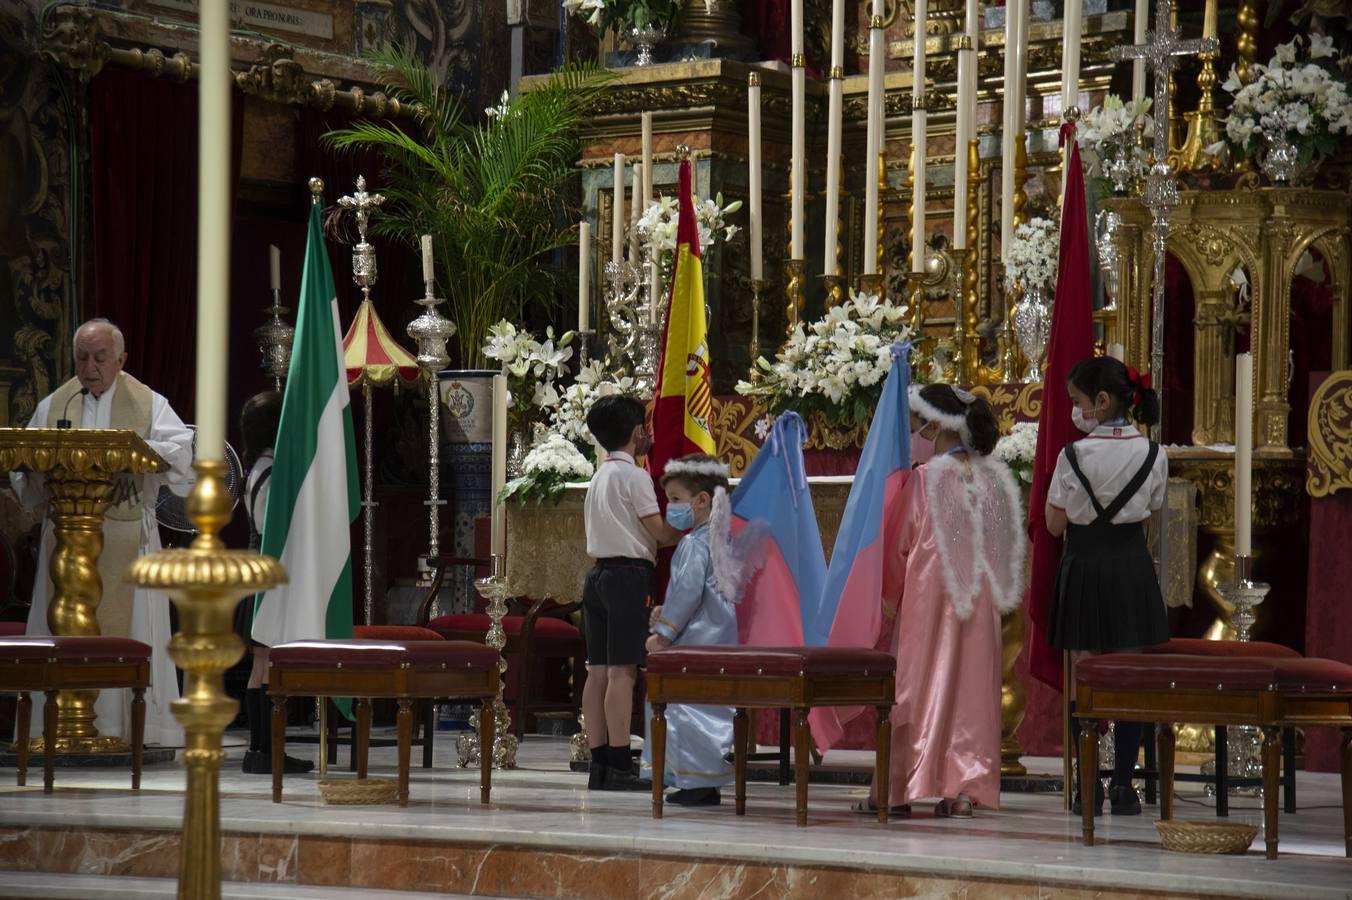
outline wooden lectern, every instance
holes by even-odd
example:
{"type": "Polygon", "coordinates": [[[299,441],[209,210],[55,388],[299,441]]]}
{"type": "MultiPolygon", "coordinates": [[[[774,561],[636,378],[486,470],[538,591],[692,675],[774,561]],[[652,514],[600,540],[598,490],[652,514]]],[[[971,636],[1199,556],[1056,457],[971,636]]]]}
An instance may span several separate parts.
{"type": "MultiPolygon", "coordinates": [[[[97,609],[104,591],[97,564],[103,547],[103,517],[111,502],[115,479],[124,475],[141,475],[165,471],[168,466],[135,431],[103,429],[34,429],[0,428],[0,471],[42,473],[50,493],[55,542],[49,568],[54,590],[48,608],[48,627],[54,636],[99,635],[97,609]]],[[[62,692],[58,698],[57,750],[63,752],[126,752],[128,746],[121,738],[97,735],[94,706],[98,691],[62,692]]],[[[32,742],[35,753],[41,750],[42,739],[32,742]]]]}

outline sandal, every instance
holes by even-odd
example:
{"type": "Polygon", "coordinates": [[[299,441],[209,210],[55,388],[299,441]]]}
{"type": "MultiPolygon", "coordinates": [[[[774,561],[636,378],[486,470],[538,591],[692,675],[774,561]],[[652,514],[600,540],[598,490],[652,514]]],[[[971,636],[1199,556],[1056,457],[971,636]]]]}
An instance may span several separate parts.
{"type": "Polygon", "coordinates": [[[959,794],[957,798],[952,800],[946,799],[941,800],[935,807],[935,818],[974,818],[973,805],[970,799],[964,794],[959,794]]]}
{"type": "MultiPolygon", "coordinates": [[[[876,804],[872,800],[864,801],[860,800],[850,808],[852,812],[859,815],[876,816],[878,811],[876,804]]],[[[911,814],[911,808],[909,804],[901,804],[889,807],[888,812],[889,817],[908,818],[911,814]]]]}

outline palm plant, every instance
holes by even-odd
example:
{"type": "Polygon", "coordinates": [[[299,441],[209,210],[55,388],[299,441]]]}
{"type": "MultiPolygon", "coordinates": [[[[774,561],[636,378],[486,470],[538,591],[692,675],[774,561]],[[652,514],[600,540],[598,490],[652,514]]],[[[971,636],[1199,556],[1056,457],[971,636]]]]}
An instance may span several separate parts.
{"type": "Polygon", "coordinates": [[[550,252],[575,242],[567,217],[563,188],[584,145],[578,135],[611,76],[593,63],[573,63],[552,74],[543,85],[489,110],[481,121],[467,114],[464,104],[440,85],[430,70],[406,51],[396,48],[372,53],[371,60],[386,76],[388,95],[421,107],[412,129],[392,122],[362,121],[324,135],[327,144],[340,150],[373,149],[382,152],[387,162],[381,192],[387,199],[373,230],[416,248],[421,234],[432,235],[439,285],[457,329],[456,339],[463,365],[478,367],[486,364],[482,349],[489,326],[505,318],[518,321],[524,307],[554,303],[560,273],[547,260],[550,252]]]}

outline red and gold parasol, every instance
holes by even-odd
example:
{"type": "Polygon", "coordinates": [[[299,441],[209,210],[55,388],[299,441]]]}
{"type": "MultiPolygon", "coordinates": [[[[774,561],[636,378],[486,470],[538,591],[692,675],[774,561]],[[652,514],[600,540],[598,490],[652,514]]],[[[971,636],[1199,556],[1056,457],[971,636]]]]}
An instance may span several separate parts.
{"type": "Polygon", "coordinates": [[[394,340],[375,310],[369,297],[361,302],[356,315],[343,341],[344,361],[349,386],[388,386],[397,379],[408,384],[418,381],[422,374],[415,358],[394,340]]]}

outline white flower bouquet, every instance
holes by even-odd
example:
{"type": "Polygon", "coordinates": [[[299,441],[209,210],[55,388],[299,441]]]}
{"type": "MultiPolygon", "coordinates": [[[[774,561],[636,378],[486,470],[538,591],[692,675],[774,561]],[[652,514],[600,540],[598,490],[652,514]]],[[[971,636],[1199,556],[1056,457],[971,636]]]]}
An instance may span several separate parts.
{"type": "Polygon", "coordinates": [[[993,452],[993,456],[1007,464],[1019,482],[1031,485],[1037,445],[1038,427],[1036,422],[1015,423],[1009,434],[1003,436],[999,439],[993,452]]]}
{"type": "Polygon", "coordinates": [[[569,439],[557,433],[548,433],[526,456],[523,463],[523,475],[507,483],[498,498],[499,502],[515,501],[523,504],[533,500],[537,505],[547,499],[556,504],[563,495],[565,485],[571,482],[587,482],[594,475],[594,467],[569,439]]]}
{"type": "Polygon", "coordinates": [[[1235,96],[1226,128],[1226,139],[1239,157],[1246,158],[1261,146],[1283,141],[1297,150],[1297,165],[1304,166],[1337,152],[1341,143],[1336,135],[1352,135],[1352,104],[1332,38],[1312,33],[1308,39],[1300,37],[1278,47],[1275,56],[1265,65],[1253,65],[1254,79],[1244,85],[1233,68],[1221,87],[1235,96]]]}
{"type": "Polygon", "coordinates": [[[550,431],[569,440],[584,455],[593,460],[600,458],[600,450],[586,424],[586,418],[592,406],[599,397],[612,393],[629,394],[634,390],[634,379],[627,376],[612,380],[607,378],[603,364],[599,361],[593,361],[578,372],[574,384],[562,390],[557,403],[550,412],[550,431]]]}
{"type": "Polygon", "coordinates": [[[583,18],[602,34],[611,29],[626,35],[630,29],[652,26],[663,29],[668,34],[674,34],[683,16],[684,0],[563,0],[562,5],[565,11],[583,18]]]}
{"type": "MultiPolygon", "coordinates": [[[[679,212],[677,199],[661,195],[642,215],[636,224],[644,251],[651,250],[662,263],[664,270],[668,267],[670,256],[676,250],[679,212]]],[[[727,224],[726,218],[741,209],[742,201],[735,201],[726,205],[720,192],[713,200],[695,200],[694,204],[698,228],[701,254],[709,250],[720,237],[725,241],[730,240],[741,228],[727,224]]]]}
{"type": "Polygon", "coordinates": [[[761,374],[760,381],[740,381],[735,388],[740,395],[762,399],[772,417],[791,409],[806,418],[817,412],[833,427],[851,428],[868,422],[877,404],[892,361],[892,344],[909,339],[912,330],[906,319],[909,308],[880,301],[878,297],[851,291],[849,300],[829,310],[823,318],[805,328],[800,326],[793,332],[773,363],[761,358],[755,363],[761,374]]]}
{"type": "Polygon", "coordinates": [[[1144,99],[1127,103],[1114,94],[1107,94],[1102,105],[1094,108],[1085,116],[1079,134],[1080,145],[1092,174],[1112,180],[1115,190],[1124,191],[1129,182],[1143,170],[1147,157],[1145,150],[1141,147],[1137,128],[1138,122],[1144,124],[1144,137],[1148,139],[1153,135],[1153,120],[1149,113],[1152,100],[1144,99]]]}
{"type": "Polygon", "coordinates": [[[529,332],[521,330],[505,319],[488,329],[488,339],[482,350],[484,356],[502,363],[507,376],[510,395],[509,411],[510,427],[520,429],[549,411],[559,403],[558,382],[573,354],[572,341],[575,333],[567,332],[556,339],[552,326],[546,329],[546,340],[540,342],[529,332]]]}
{"type": "Polygon", "coordinates": [[[1059,235],[1056,222],[1034,216],[1028,223],[1020,225],[1015,231],[1005,262],[1005,282],[1007,291],[1016,286],[1025,291],[1048,286],[1056,275],[1059,235]]]}

